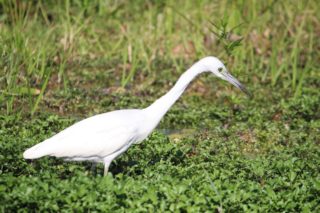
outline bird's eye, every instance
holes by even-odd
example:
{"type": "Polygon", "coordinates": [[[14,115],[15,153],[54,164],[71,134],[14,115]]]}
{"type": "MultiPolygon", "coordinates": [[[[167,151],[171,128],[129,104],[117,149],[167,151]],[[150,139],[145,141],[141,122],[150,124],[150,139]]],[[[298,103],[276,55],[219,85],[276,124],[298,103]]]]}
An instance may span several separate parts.
{"type": "Polygon", "coordinates": [[[223,70],[222,66],[221,68],[220,66],[218,69],[219,72],[222,72],[223,70]]]}

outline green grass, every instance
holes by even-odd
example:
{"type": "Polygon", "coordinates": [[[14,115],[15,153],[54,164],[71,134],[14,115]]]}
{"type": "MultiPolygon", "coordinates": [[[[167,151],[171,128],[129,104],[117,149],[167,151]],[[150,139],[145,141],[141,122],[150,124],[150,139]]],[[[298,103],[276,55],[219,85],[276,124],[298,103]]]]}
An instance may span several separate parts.
{"type": "Polygon", "coordinates": [[[123,212],[127,210],[139,212],[153,211],[198,212],[255,212],[318,212],[320,200],[319,142],[320,116],[319,101],[319,58],[320,8],[317,1],[197,1],[80,1],[0,1],[0,165],[0,211],[26,211],[32,209],[44,211],[96,211],[123,212]],[[90,169],[91,163],[71,163],[52,158],[45,158],[34,161],[25,161],[21,156],[25,149],[47,138],[81,119],[95,114],[123,108],[141,108],[147,106],[171,88],[182,72],[198,59],[208,55],[217,56],[223,60],[232,74],[238,78],[254,94],[253,98],[248,99],[235,88],[205,74],[195,81],[164,118],[159,127],[144,143],[134,146],[111,165],[112,176],[102,177],[102,165],[94,173],[90,169]],[[168,135],[163,132],[178,132],[174,135],[168,135]]]}

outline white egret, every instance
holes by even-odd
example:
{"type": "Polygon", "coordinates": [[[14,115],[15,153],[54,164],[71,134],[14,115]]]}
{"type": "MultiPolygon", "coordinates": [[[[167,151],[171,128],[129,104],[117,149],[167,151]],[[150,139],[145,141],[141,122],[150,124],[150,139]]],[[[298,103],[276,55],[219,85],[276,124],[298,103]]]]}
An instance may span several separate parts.
{"type": "Polygon", "coordinates": [[[34,159],[46,156],[52,156],[59,157],[74,161],[87,161],[100,162],[104,163],[104,175],[106,175],[110,164],[113,160],[124,152],[133,144],[138,143],[145,139],[154,129],[158,124],[162,118],[170,108],[176,101],[194,78],[199,74],[205,72],[210,72],[220,78],[229,82],[243,91],[247,93],[245,88],[228,71],[222,62],[218,58],[210,56],[202,59],[196,63],[183,73],[172,89],[166,94],[161,97],[148,107],[143,109],[127,109],[114,111],[93,116],[76,123],[48,139],[26,150],[23,154],[24,159],[34,159]]]}

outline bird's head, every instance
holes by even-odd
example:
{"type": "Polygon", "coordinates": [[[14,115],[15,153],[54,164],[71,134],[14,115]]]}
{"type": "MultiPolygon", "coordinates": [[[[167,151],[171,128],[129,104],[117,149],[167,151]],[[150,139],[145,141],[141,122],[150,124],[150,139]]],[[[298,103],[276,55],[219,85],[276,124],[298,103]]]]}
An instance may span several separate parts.
{"type": "Polygon", "coordinates": [[[210,71],[212,73],[216,76],[232,84],[238,88],[242,91],[249,96],[251,96],[247,89],[234,77],[230,74],[225,66],[218,58],[211,56],[203,58],[199,62],[203,67],[206,71],[210,71]]]}

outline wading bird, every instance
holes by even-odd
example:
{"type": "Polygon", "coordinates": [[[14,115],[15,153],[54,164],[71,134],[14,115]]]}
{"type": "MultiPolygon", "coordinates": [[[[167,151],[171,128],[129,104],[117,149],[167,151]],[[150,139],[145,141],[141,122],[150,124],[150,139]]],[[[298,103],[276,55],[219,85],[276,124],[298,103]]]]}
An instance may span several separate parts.
{"type": "Polygon", "coordinates": [[[93,116],[76,123],[48,139],[26,150],[23,154],[24,159],[34,159],[46,156],[52,156],[64,158],[73,161],[91,161],[104,163],[104,175],[107,174],[110,163],[117,157],[123,153],[133,144],[138,143],[145,139],[154,129],[158,124],[162,118],[170,108],[182,94],[192,80],[201,73],[206,72],[210,72],[220,78],[229,82],[247,94],[247,90],[241,85],[239,81],[232,76],[221,61],[215,57],[209,57],[203,58],[182,74],[172,89],[167,93],[161,97],[148,107],[143,109],[127,109],[114,111],[93,116]]]}

